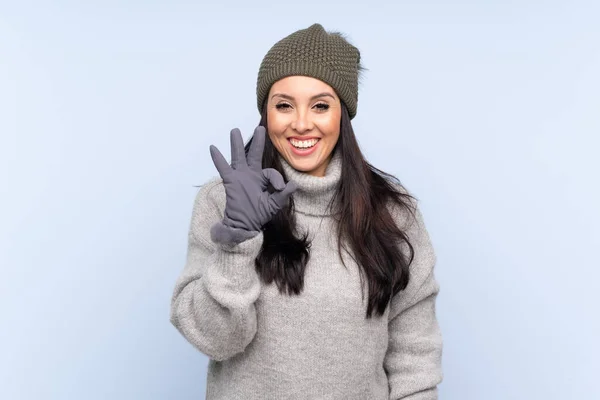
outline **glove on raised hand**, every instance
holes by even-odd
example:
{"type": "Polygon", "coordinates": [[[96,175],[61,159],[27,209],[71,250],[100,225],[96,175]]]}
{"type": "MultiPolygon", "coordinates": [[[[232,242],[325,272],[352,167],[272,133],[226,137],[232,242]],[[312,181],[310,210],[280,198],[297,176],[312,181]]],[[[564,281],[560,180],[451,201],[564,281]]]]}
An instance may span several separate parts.
{"type": "Polygon", "coordinates": [[[219,150],[214,145],[210,146],[211,157],[223,181],[226,193],[226,206],[222,222],[216,223],[211,229],[211,239],[216,243],[236,244],[255,236],[259,233],[261,229],[279,210],[285,206],[290,196],[297,188],[296,182],[290,181],[286,184],[281,174],[273,168],[262,169],[262,158],[265,141],[265,128],[259,125],[255,130],[247,159],[244,149],[244,145],[240,130],[235,127],[231,132],[231,165],[229,165],[219,150]],[[269,182],[277,191],[270,194],[267,189],[269,182]]]}

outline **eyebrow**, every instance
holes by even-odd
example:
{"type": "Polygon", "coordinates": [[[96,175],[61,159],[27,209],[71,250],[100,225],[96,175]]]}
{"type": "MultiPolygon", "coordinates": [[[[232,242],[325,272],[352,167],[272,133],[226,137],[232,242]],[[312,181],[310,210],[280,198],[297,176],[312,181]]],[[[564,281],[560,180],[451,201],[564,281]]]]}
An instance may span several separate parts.
{"type": "MultiPolygon", "coordinates": [[[[330,93],[328,92],[324,92],[319,94],[318,94],[311,97],[310,99],[311,101],[317,98],[322,97],[328,96],[334,99],[335,101],[335,97],[330,93]]],[[[276,93],[270,98],[272,99],[277,96],[290,100],[294,101],[294,97],[283,93],[276,93]]]]}

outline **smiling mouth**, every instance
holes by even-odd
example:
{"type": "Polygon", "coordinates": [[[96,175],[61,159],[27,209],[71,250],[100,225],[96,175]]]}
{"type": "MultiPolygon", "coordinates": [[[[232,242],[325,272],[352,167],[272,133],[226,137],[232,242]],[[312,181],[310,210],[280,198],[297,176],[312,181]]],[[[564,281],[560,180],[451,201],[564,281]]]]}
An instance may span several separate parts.
{"type": "Polygon", "coordinates": [[[300,150],[309,149],[315,146],[320,140],[320,139],[299,140],[289,138],[288,140],[294,148],[296,148],[300,150]]]}

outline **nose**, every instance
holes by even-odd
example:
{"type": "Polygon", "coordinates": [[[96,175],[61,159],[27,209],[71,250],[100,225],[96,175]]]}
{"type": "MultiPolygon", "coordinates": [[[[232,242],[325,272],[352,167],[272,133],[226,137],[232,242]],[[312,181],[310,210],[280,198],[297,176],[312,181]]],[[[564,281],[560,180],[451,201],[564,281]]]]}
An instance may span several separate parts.
{"type": "Polygon", "coordinates": [[[299,133],[302,133],[313,129],[313,124],[310,118],[308,111],[303,110],[299,110],[295,115],[295,119],[293,120],[291,125],[292,129],[293,129],[299,133]]]}

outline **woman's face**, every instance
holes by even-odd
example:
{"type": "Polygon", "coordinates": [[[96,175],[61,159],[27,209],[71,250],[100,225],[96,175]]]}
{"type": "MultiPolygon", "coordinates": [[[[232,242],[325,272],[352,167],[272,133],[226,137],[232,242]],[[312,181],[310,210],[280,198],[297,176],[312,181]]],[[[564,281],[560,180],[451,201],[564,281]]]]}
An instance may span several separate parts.
{"type": "Polygon", "coordinates": [[[329,161],[340,134],[341,108],[340,100],[332,87],[320,80],[311,77],[301,76],[292,76],[281,79],[273,84],[268,95],[267,110],[268,135],[277,150],[291,166],[297,170],[316,176],[324,176],[329,161]]]}

